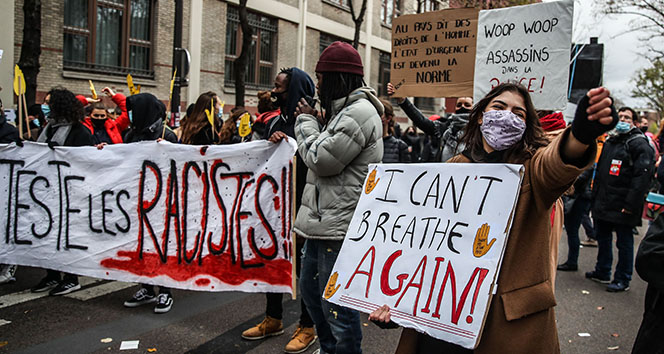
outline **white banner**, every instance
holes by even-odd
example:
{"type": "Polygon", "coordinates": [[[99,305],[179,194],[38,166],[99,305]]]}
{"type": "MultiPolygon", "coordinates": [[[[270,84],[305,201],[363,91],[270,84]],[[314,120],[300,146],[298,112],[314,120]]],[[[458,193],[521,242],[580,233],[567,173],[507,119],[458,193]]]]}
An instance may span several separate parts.
{"type": "Polygon", "coordinates": [[[156,142],[110,145],[101,150],[91,147],[57,147],[53,150],[43,144],[27,143],[23,147],[0,145],[0,175],[4,182],[0,190],[0,263],[15,264],[47,268],[100,278],[152,284],[185,289],[212,291],[291,292],[292,255],[291,224],[291,161],[295,151],[294,142],[283,142],[277,145],[263,141],[240,144],[204,147],[156,142]]]}
{"type": "Polygon", "coordinates": [[[476,103],[494,87],[506,81],[518,82],[527,88],[530,93],[536,109],[562,110],[566,106],[568,84],[574,0],[561,1],[480,11],[478,22],[478,32],[474,78],[474,99],[476,103]]]}
{"type": "Polygon", "coordinates": [[[413,328],[437,338],[469,348],[474,348],[478,343],[499,270],[520,188],[523,167],[519,165],[481,164],[388,164],[370,166],[364,188],[336,263],[323,295],[328,301],[369,313],[386,303],[391,309],[393,321],[403,326],[413,328]]]}

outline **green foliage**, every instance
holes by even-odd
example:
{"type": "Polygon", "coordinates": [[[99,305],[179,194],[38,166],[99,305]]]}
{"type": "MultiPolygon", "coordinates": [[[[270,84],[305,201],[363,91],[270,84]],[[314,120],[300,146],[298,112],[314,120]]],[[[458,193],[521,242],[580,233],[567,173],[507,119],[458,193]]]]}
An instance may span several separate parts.
{"type": "Polygon", "coordinates": [[[641,69],[633,81],[635,86],[632,90],[631,93],[633,97],[642,98],[646,99],[651,107],[652,108],[660,112],[660,114],[664,113],[664,60],[658,59],[653,61],[651,67],[641,69]]]}

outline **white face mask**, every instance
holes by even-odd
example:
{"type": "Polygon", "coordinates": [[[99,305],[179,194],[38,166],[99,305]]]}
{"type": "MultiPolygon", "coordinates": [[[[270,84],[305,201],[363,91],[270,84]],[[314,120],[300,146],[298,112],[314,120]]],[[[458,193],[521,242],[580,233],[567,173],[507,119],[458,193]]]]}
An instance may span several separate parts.
{"type": "Polygon", "coordinates": [[[491,110],[483,113],[482,123],[480,127],[481,132],[487,144],[495,150],[500,151],[508,149],[522,139],[526,126],[526,122],[512,112],[504,110],[491,110]]]}

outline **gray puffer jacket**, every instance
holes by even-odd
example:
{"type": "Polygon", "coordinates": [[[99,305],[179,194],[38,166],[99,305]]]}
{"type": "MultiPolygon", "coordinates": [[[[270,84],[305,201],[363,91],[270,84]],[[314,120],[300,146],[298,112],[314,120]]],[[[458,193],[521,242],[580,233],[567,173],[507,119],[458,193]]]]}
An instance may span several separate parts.
{"type": "Polygon", "coordinates": [[[333,102],[333,117],[326,126],[321,126],[317,118],[311,115],[302,114],[297,117],[295,128],[298,150],[309,170],[301,204],[294,226],[294,232],[306,238],[332,240],[343,240],[361,192],[368,169],[368,164],[381,162],[383,153],[381,116],[384,108],[376,96],[374,89],[363,87],[352,92],[347,99],[343,97],[333,102]]]}

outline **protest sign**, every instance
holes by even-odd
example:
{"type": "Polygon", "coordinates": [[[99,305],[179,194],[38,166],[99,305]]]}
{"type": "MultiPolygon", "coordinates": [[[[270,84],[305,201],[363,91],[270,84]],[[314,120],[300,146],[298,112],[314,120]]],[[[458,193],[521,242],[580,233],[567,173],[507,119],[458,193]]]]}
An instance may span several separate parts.
{"type": "Polygon", "coordinates": [[[370,166],[368,176],[344,242],[323,295],[328,301],[369,313],[386,303],[390,307],[393,321],[440,339],[473,349],[478,343],[494,287],[496,283],[519,192],[523,170],[522,165],[492,164],[384,164],[370,166]]]}
{"type": "Polygon", "coordinates": [[[0,263],[41,267],[99,278],[145,283],[185,289],[213,291],[291,292],[292,254],[291,223],[291,162],[295,149],[293,141],[273,144],[266,141],[207,147],[171,144],[164,141],[111,145],[99,150],[94,147],[57,147],[53,150],[44,144],[26,143],[23,147],[0,145],[0,175],[4,181],[0,194],[0,263]]]}
{"type": "Polygon", "coordinates": [[[566,107],[569,75],[569,67],[573,11],[573,0],[560,1],[491,10],[480,11],[478,23],[477,53],[476,58],[474,84],[474,98],[475,102],[481,99],[494,87],[504,82],[518,82],[528,89],[536,109],[562,110],[566,107]]]}
{"type": "Polygon", "coordinates": [[[478,9],[449,9],[440,11],[420,14],[399,16],[393,20],[392,31],[392,52],[390,80],[395,85],[395,97],[415,96],[420,97],[447,97],[471,96],[473,86],[473,71],[477,30],[478,9]]]}

